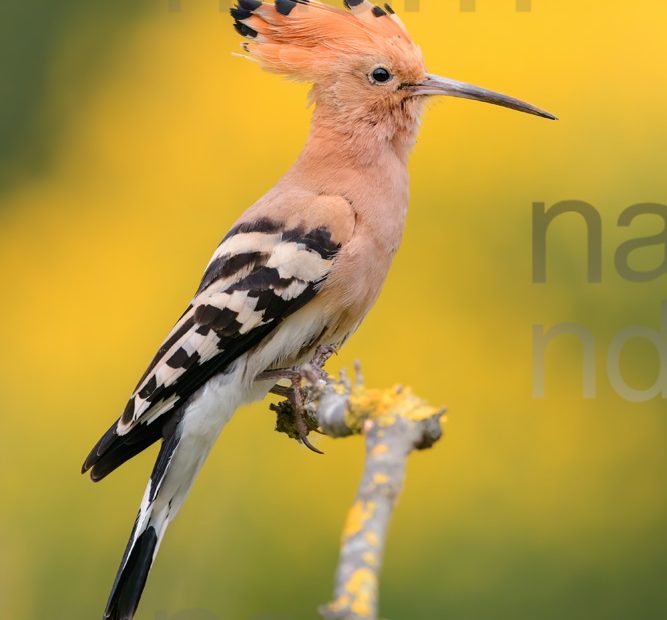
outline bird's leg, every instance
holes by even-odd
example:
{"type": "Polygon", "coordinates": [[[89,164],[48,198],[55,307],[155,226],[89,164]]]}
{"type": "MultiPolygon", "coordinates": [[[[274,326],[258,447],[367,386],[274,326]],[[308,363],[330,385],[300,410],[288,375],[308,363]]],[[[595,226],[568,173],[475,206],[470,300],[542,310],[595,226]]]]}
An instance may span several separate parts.
{"type": "MultiPolygon", "coordinates": [[[[327,374],[323,367],[329,359],[336,353],[337,349],[336,345],[319,345],[311,361],[298,367],[269,370],[264,372],[257,376],[258,381],[287,379],[292,382],[297,378],[304,378],[314,382],[318,379],[327,379],[327,374]]],[[[270,390],[270,392],[281,396],[286,396],[283,390],[282,386],[276,386],[270,390]]]]}
{"type": "MultiPolygon", "coordinates": [[[[285,368],[266,371],[258,375],[256,381],[272,381],[289,380],[292,384],[297,380],[301,379],[302,375],[298,368],[285,368]]],[[[289,398],[292,389],[276,384],[269,391],[269,392],[285,398],[289,398]]]]}
{"type": "Polygon", "coordinates": [[[269,391],[274,394],[288,399],[292,407],[295,427],[300,441],[311,450],[319,454],[324,454],[312,445],[308,438],[309,431],[302,383],[304,379],[313,384],[320,379],[326,378],[326,373],[323,369],[324,364],[336,351],[336,347],[332,345],[318,347],[311,362],[300,367],[270,370],[260,374],[256,379],[261,381],[268,380],[279,380],[284,379],[290,381],[292,387],[287,387],[276,384],[269,391]]]}

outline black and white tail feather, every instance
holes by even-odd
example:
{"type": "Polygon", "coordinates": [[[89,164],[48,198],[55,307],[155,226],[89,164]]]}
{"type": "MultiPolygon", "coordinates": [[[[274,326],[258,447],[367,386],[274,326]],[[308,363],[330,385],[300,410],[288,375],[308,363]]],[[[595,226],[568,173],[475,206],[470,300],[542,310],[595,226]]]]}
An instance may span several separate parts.
{"type": "Polygon", "coordinates": [[[129,459],[159,440],[162,444],[106,607],[104,620],[132,620],[150,569],[167,527],[184,501],[193,481],[221,430],[239,405],[264,396],[271,385],[254,383],[254,377],[268,366],[288,357],[321,335],[327,326],[321,312],[314,312],[305,319],[289,321],[316,296],[331,268],[340,247],[326,228],[288,228],[272,219],[261,218],[237,225],[224,239],[211,260],[195,297],[164,343],[135,390],[123,414],[94,447],[83,466],[94,481],[99,481],[129,459]]]}

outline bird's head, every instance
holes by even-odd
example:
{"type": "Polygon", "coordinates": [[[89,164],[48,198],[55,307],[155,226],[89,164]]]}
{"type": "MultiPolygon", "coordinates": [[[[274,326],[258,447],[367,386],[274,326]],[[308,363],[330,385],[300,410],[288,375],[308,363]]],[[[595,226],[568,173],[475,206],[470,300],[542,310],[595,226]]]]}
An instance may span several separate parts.
{"type": "Polygon", "coordinates": [[[247,39],[242,45],[244,50],[267,70],[313,84],[313,97],[317,105],[325,107],[332,122],[346,125],[350,122],[372,126],[376,132],[395,132],[416,125],[425,100],[432,96],[443,95],[478,100],[553,119],[552,115],[522,101],[488,90],[428,73],[419,47],[413,42],[404,25],[388,4],[381,8],[366,0],[345,0],[346,11],[312,0],[275,0],[274,4],[255,0],[238,0],[238,6],[231,10],[236,30],[247,39]]]}

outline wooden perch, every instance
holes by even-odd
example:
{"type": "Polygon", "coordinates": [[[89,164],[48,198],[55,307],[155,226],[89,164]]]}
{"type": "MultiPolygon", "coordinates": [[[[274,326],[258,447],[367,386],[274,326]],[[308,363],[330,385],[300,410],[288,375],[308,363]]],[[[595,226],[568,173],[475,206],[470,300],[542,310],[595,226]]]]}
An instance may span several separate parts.
{"type": "MultiPolygon", "coordinates": [[[[398,386],[388,390],[372,390],[365,387],[358,368],[354,386],[342,375],[339,381],[322,374],[321,367],[308,364],[299,369],[303,381],[301,388],[308,427],[335,438],[361,434],[365,437],[366,457],[364,470],[355,501],[349,512],[343,533],[340,558],[336,574],[333,601],[321,607],[319,613],[324,620],[377,620],[379,576],[389,522],[398,496],[403,486],[407,459],[412,451],[430,448],[442,437],[441,423],[445,410],[433,408],[412,393],[411,389],[398,386]]],[[[271,406],[278,414],[277,430],[298,439],[298,433],[293,421],[294,413],[290,401],[271,406]]]]}

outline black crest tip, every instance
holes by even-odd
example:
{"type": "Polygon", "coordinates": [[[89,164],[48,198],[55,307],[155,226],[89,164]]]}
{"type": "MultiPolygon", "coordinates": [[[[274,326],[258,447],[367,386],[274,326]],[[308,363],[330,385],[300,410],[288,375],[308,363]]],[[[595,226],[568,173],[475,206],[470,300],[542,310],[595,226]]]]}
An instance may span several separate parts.
{"type": "Polygon", "coordinates": [[[378,6],[374,6],[372,10],[372,13],[377,17],[387,16],[387,13],[385,10],[378,6]]]}
{"type": "Polygon", "coordinates": [[[292,10],[296,7],[297,3],[293,0],[275,0],[275,6],[277,11],[281,14],[286,16],[290,14],[292,10]]]}
{"type": "Polygon", "coordinates": [[[244,24],[237,21],[233,24],[235,29],[240,35],[245,37],[256,38],[258,34],[255,30],[244,24]]]}
{"type": "Polygon", "coordinates": [[[239,21],[247,19],[252,16],[252,12],[250,10],[239,7],[235,7],[230,9],[230,14],[235,20],[239,21]]]}
{"type": "Polygon", "coordinates": [[[250,11],[254,11],[258,9],[263,3],[259,0],[238,0],[238,4],[240,8],[250,11]]]}

